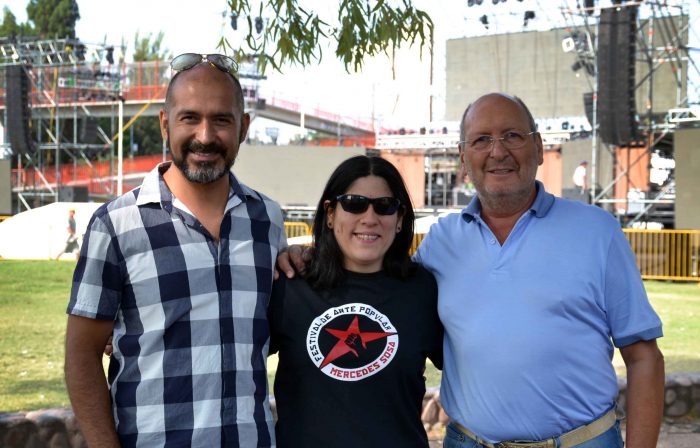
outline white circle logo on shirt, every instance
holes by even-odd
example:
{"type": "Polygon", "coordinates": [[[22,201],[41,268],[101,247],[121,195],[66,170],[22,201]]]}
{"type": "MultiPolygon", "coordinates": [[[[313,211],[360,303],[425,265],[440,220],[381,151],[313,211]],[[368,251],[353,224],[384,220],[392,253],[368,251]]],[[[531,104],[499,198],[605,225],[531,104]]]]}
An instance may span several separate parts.
{"type": "Polygon", "coordinates": [[[360,303],[352,303],[346,305],[330,308],[313,320],[307,333],[306,343],[308,353],[312,361],[323,373],[332,378],[343,381],[357,381],[370,377],[385,368],[393,359],[398,349],[399,338],[395,328],[386,315],[380,313],[374,307],[360,303]]]}

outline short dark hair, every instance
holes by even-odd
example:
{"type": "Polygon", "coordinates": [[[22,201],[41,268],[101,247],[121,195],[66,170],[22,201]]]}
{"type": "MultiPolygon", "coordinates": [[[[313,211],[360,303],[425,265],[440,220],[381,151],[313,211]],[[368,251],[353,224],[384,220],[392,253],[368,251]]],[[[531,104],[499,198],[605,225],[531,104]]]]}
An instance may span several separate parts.
{"type": "Polygon", "coordinates": [[[333,232],[328,226],[325,202],[330,201],[331,207],[337,206],[336,197],[347,192],[353,182],[357,179],[371,175],[383,178],[387,183],[392,193],[402,204],[401,230],[397,233],[383,260],[383,269],[388,275],[404,279],[415,272],[415,264],[410,260],[409,253],[413,238],[414,221],[415,217],[409,194],[398,170],[389,162],[381,157],[360,155],[350,158],[341,163],[330,176],[317,206],[313,224],[313,232],[315,247],[305,278],[314,289],[323,289],[335,287],[346,277],[343,268],[344,257],[333,232]]]}
{"type": "MultiPolygon", "coordinates": [[[[491,93],[478,98],[475,102],[484,97],[485,96],[492,95],[496,94],[512,100],[518,104],[523,108],[527,115],[529,123],[530,131],[537,132],[537,126],[534,118],[531,112],[527,106],[518,96],[510,95],[502,93],[491,93]]],[[[463,114],[460,124],[460,134],[459,141],[465,141],[466,137],[465,133],[464,124],[467,115],[474,102],[468,105],[463,114]]]]}
{"type": "MultiPolygon", "coordinates": [[[[172,98],[174,87],[181,74],[193,69],[202,63],[189,69],[177,72],[175,74],[172,78],[167,88],[164,106],[165,113],[169,113],[172,102],[172,98]]],[[[233,81],[234,93],[237,99],[237,105],[239,108],[242,115],[244,112],[244,101],[243,90],[239,80],[230,73],[221,71],[227,74],[233,81]]],[[[211,67],[214,69],[219,70],[213,67],[211,67]]]]}

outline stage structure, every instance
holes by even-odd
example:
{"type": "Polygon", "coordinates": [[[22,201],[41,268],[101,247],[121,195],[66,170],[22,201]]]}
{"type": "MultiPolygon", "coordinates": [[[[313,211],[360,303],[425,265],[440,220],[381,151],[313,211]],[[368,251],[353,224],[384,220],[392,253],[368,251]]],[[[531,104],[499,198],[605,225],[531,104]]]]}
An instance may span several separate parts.
{"type": "MultiPolygon", "coordinates": [[[[110,167],[114,167],[116,133],[115,118],[119,117],[124,79],[123,49],[113,46],[87,44],[75,39],[40,40],[32,38],[0,39],[0,87],[4,101],[2,120],[9,145],[2,145],[5,153],[10,152],[13,163],[13,192],[16,196],[15,212],[56,201],[88,201],[88,187],[62,178],[62,166],[66,164],[80,165],[89,171],[93,168],[92,161],[97,158],[110,160],[110,167]],[[110,109],[109,132],[105,131],[92,111],[95,106],[110,109]]],[[[109,198],[116,193],[112,173],[106,177],[95,174],[91,176],[98,185],[91,196],[109,198]]]]}
{"type": "Polygon", "coordinates": [[[688,33],[693,21],[699,18],[689,16],[690,3],[686,1],[665,2],[649,1],[615,1],[611,6],[599,7],[595,1],[580,2],[580,9],[562,9],[571,33],[561,44],[565,52],[572,52],[577,56],[572,70],[580,70],[589,80],[591,92],[584,94],[583,103],[592,128],[590,195],[593,203],[611,207],[625,225],[631,227],[643,222],[660,222],[669,228],[674,226],[675,181],[673,155],[675,131],[680,127],[700,127],[700,109],[688,101],[688,71],[700,76],[700,70],[693,57],[698,49],[688,48],[688,33]],[[613,162],[612,181],[606,184],[599,183],[597,164],[601,157],[600,150],[609,152],[613,162]],[[646,177],[649,188],[634,198],[631,174],[636,171],[646,177]]]}

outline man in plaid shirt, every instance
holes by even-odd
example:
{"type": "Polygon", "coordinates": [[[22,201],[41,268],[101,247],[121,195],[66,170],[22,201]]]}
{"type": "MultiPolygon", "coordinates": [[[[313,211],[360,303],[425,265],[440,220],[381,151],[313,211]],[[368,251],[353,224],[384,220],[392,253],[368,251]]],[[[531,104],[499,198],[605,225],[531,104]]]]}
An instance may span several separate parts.
{"type": "Polygon", "coordinates": [[[286,246],[281,210],[275,202],[239,182],[230,171],[251,120],[243,111],[242,88],[233,74],[235,63],[223,56],[187,54],[174,59],[171,67],[177,71],[168,89],[164,110],[160,114],[161,129],[173,161],[163,163],[147,175],[140,187],[101,207],[92,217],[74,275],[67,326],[65,371],[70,400],[89,447],[123,446],[274,447],[274,429],[268,401],[266,369],[269,335],[266,313],[277,253],[286,246]],[[114,336],[108,388],[102,365],[102,353],[109,336],[114,336]]]}

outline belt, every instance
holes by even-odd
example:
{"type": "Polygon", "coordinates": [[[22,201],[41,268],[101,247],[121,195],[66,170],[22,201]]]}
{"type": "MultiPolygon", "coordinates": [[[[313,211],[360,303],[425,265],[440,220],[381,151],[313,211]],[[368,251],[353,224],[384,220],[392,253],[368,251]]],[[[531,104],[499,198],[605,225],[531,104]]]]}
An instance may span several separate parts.
{"type": "MultiPolygon", "coordinates": [[[[589,424],[581,426],[573,430],[559,436],[560,448],[570,448],[588,441],[602,434],[612,427],[616,421],[615,409],[613,409],[601,417],[589,424]]],[[[463,426],[455,421],[451,423],[456,426],[463,434],[480,444],[489,448],[557,448],[555,437],[540,441],[524,441],[520,442],[512,441],[493,443],[488,442],[480,438],[463,426]]]]}

